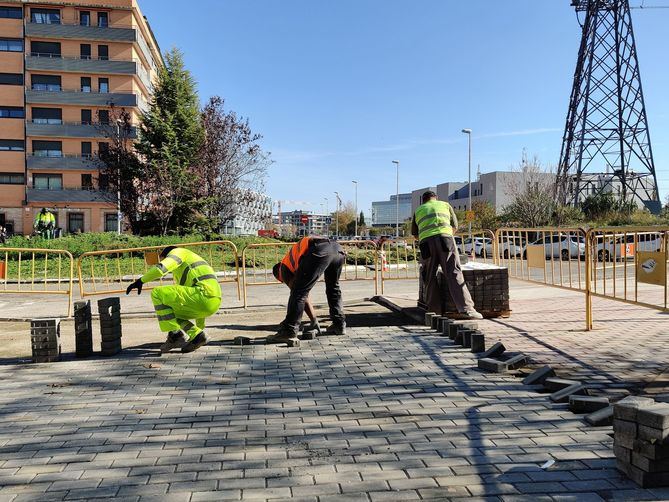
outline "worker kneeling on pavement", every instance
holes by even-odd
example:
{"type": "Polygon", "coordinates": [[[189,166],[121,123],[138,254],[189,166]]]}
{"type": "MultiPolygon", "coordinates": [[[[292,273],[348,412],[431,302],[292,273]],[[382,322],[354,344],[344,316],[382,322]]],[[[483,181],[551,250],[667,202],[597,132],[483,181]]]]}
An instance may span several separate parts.
{"type": "MultiPolygon", "coordinates": [[[[278,343],[297,338],[300,323],[306,304],[312,318],[312,326],[315,319],[311,306],[308,302],[309,293],[322,274],[324,276],[326,287],[326,292],[332,324],[326,330],[325,335],[345,335],[345,319],[342,303],[342,297],[339,280],[345,261],[345,254],[342,248],[338,243],[327,238],[317,237],[307,237],[302,239],[291,248],[282,260],[273,267],[273,273],[276,279],[288,285],[291,290],[285,320],[281,323],[278,333],[267,338],[267,343],[278,343]]],[[[319,326],[316,330],[321,331],[319,326]]]]}
{"type": "Polygon", "coordinates": [[[42,238],[47,239],[52,239],[54,235],[56,220],[54,214],[45,208],[42,208],[40,212],[35,216],[34,223],[34,229],[42,238]]]}
{"type": "Polygon", "coordinates": [[[147,273],[128,287],[126,295],[136,288],[141,295],[143,284],[159,279],[171,272],[175,283],[173,286],[158,286],[151,291],[151,297],[159,323],[160,331],[169,333],[166,340],[159,349],[164,353],[179,347],[183,353],[191,352],[206,344],[207,340],[204,330],[206,318],[216,313],[220,307],[222,295],[220,285],[211,266],[198,255],[190,250],[169,245],[160,254],[161,262],[149,269],[147,273]]]}
{"type": "Polygon", "coordinates": [[[437,196],[433,191],[428,191],[423,194],[422,199],[423,204],[417,208],[412,221],[412,234],[419,238],[427,305],[431,305],[431,300],[439,296],[439,290],[437,282],[437,272],[440,265],[447,283],[449,291],[459,312],[473,319],[481,319],[482,315],[475,310],[475,306],[464,279],[457,248],[454,238],[454,229],[458,229],[458,221],[452,206],[446,202],[437,200],[437,196]]]}

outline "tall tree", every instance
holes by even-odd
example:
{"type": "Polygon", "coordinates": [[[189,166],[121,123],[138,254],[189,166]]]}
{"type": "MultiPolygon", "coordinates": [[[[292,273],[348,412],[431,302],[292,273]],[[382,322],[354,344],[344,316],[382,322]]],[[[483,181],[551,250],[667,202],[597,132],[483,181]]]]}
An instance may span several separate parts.
{"type": "Polygon", "coordinates": [[[201,181],[197,187],[197,196],[202,205],[202,210],[206,220],[213,230],[233,219],[242,208],[254,200],[254,193],[262,190],[271,160],[268,153],[264,152],[259,143],[263,136],[252,132],[248,120],[237,116],[235,112],[225,110],[224,98],[213,96],[201,112],[201,121],[204,131],[204,139],[198,152],[198,160],[193,169],[201,181]]]}
{"type": "Polygon", "coordinates": [[[177,49],[173,49],[164,56],[165,65],[160,68],[149,108],[141,117],[140,139],[135,146],[145,165],[145,177],[155,181],[159,188],[150,196],[154,210],[154,215],[163,235],[170,230],[182,231],[188,228],[198,207],[196,196],[198,181],[193,169],[204,138],[203,128],[200,119],[199,102],[193,77],[185,67],[182,53],[177,49]]]}

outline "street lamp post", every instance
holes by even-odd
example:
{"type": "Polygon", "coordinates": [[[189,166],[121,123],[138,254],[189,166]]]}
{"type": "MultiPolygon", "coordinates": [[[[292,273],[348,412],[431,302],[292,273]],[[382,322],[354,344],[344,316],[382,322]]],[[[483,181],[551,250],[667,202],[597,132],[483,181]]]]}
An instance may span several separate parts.
{"type": "MultiPolygon", "coordinates": [[[[471,174],[472,152],[472,144],[471,139],[472,133],[472,129],[463,129],[462,132],[468,136],[468,208],[471,213],[472,207],[472,197],[471,174]]],[[[469,221],[469,233],[471,239],[471,228],[472,226],[471,221],[469,221]]]]}
{"type": "Polygon", "coordinates": [[[355,237],[359,236],[358,235],[358,195],[357,197],[358,189],[358,182],[354,180],[354,181],[351,182],[354,184],[355,190],[355,237]]]}
{"type": "Polygon", "coordinates": [[[329,205],[328,198],[326,197],[324,198],[325,202],[325,206],[326,226],[326,237],[330,237],[330,226],[328,226],[332,223],[327,223],[329,217],[330,219],[329,209],[329,205]]]}
{"type": "Polygon", "coordinates": [[[397,159],[391,162],[396,165],[396,239],[399,239],[399,167],[400,163],[397,159]]]}
{"type": "Polygon", "coordinates": [[[334,192],[334,193],[336,197],[336,237],[338,240],[339,236],[339,215],[340,199],[339,194],[338,192],[334,192]]]}

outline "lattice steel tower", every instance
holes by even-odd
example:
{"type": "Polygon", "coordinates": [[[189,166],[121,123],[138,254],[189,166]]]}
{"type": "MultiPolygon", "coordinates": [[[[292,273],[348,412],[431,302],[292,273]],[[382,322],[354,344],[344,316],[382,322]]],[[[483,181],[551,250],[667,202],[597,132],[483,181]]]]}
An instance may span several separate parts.
{"type": "Polygon", "coordinates": [[[588,196],[600,192],[611,192],[625,200],[632,200],[656,213],[660,208],[655,170],[629,4],[629,0],[571,0],[582,22],[582,37],[558,170],[556,189],[558,199],[567,204],[578,205],[588,196]]]}

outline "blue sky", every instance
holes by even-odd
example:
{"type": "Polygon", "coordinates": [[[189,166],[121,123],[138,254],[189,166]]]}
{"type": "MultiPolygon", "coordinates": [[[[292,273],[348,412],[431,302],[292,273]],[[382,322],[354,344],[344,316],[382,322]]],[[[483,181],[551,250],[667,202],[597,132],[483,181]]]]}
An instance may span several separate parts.
{"type": "MultiPolygon", "coordinates": [[[[473,128],[474,172],[479,164],[482,172],[508,169],[519,163],[524,149],[547,164],[557,164],[581,32],[569,0],[310,0],[197,0],[187,4],[161,0],[139,0],[164,51],[175,45],[184,51],[188,67],[198,82],[202,100],[215,93],[225,98],[227,106],[249,119],[254,130],[264,135],[263,144],[274,159],[266,189],[273,199],[288,201],[282,208],[321,211],[326,196],[332,211],[335,190],[346,200],[353,200],[353,179],[359,182],[358,206],[368,214],[373,200],[385,200],[395,189],[394,159],[401,160],[400,192],[444,182],[467,179],[467,144],[461,128],[473,128]]],[[[669,87],[669,67],[666,63],[666,32],[669,10],[635,10],[633,16],[661,195],[669,190],[669,103],[664,94],[669,87]]],[[[668,4],[665,0],[645,3],[668,4]]]]}

